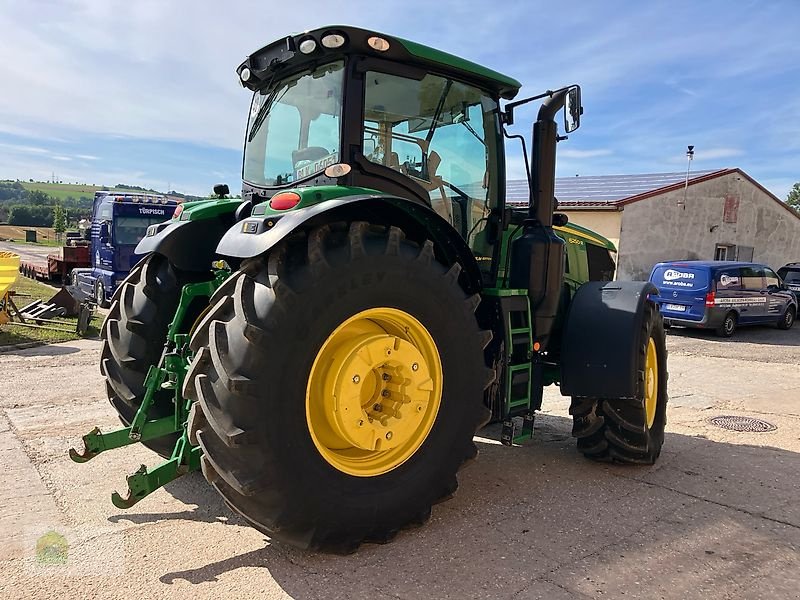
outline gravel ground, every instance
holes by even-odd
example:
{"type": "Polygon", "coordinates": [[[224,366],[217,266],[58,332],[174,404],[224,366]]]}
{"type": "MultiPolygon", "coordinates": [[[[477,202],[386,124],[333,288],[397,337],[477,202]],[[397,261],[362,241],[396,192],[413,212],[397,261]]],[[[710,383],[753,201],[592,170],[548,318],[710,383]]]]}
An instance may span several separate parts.
{"type": "Polygon", "coordinates": [[[0,354],[0,368],[5,378],[0,389],[0,529],[0,596],[4,598],[339,598],[548,598],[800,598],[800,328],[786,332],[768,328],[742,329],[732,341],[707,334],[675,330],[668,336],[671,399],[667,437],[660,462],[653,468],[627,468],[589,463],[575,452],[565,400],[549,388],[533,440],[514,448],[499,446],[496,426],[479,433],[480,458],[462,473],[460,490],[453,499],[434,508],[432,521],[384,546],[367,545],[354,555],[343,557],[304,553],[270,541],[233,515],[197,473],[175,481],[126,512],[115,509],[108,498],[112,490],[124,488],[124,476],[142,463],[157,464],[157,457],[141,447],[115,450],[82,465],[72,464],[65,451],[95,424],[107,430],[117,426],[98,372],[99,342],[85,340],[0,354]],[[712,426],[708,418],[721,415],[757,416],[778,426],[770,433],[735,433],[712,426]],[[36,540],[52,529],[69,543],[66,563],[48,566],[35,560],[36,540]]]}
{"type": "Polygon", "coordinates": [[[47,265],[47,255],[60,253],[61,249],[59,247],[43,246],[38,246],[30,244],[25,244],[9,242],[0,242],[0,251],[9,251],[15,253],[21,257],[21,261],[36,264],[47,265]]]}

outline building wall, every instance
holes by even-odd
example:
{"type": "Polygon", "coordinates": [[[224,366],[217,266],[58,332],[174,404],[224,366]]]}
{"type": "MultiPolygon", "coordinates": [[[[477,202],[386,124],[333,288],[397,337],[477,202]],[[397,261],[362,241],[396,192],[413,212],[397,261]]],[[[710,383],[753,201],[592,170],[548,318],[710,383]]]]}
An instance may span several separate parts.
{"type": "Polygon", "coordinates": [[[673,191],[625,205],[622,213],[618,262],[618,279],[628,280],[647,279],[654,264],[661,261],[674,260],[714,260],[716,245],[723,244],[754,247],[752,262],[766,263],[775,269],[790,261],[800,261],[800,219],[736,171],[707,181],[690,185],[687,192],[685,210],[677,204],[684,199],[684,189],[673,191]],[[739,201],[734,223],[731,210],[739,201]],[[726,220],[726,198],[729,208],[726,220]]]}
{"type": "Polygon", "coordinates": [[[577,210],[571,210],[564,208],[560,208],[557,212],[562,212],[568,216],[570,222],[590,229],[609,239],[615,246],[619,247],[620,234],[620,230],[622,223],[622,212],[618,211],[581,209],[577,210]]]}

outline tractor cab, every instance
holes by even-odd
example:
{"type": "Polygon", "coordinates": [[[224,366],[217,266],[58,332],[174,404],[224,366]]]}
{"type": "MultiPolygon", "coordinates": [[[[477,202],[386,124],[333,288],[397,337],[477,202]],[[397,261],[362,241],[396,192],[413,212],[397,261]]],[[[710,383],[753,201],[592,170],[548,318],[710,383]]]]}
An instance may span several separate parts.
{"type": "Polygon", "coordinates": [[[268,200],[284,190],[321,186],[357,187],[383,194],[394,194],[430,208],[456,230],[487,270],[494,252],[486,232],[492,212],[499,212],[504,194],[504,163],[500,100],[513,98],[521,85],[517,81],[454,56],[404,41],[353,28],[327,28],[289,37],[255,52],[237,69],[243,85],[254,91],[245,141],[243,173],[244,195],[268,200]]]}

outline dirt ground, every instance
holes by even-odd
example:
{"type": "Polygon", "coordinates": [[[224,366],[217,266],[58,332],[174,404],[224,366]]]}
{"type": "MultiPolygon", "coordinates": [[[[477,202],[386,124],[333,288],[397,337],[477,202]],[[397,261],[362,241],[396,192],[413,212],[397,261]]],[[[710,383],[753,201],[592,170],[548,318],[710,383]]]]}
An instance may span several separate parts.
{"type": "Polygon", "coordinates": [[[661,459],[654,468],[631,468],[593,464],[575,453],[565,401],[550,388],[532,440],[512,449],[499,445],[496,426],[479,432],[480,458],[460,475],[461,488],[453,499],[435,507],[430,522],[384,546],[369,545],[346,557],[305,553],[270,541],[231,513],[198,473],[179,479],[126,512],[114,508],[108,497],[140,463],[157,464],[157,457],[141,447],[114,450],[80,466],[69,461],[66,450],[95,425],[108,430],[118,425],[108,404],[98,370],[99,342],[86,340],[0,354],[0,590],[1,598],[353,598],[498,598],[559,600],[569,598],[800,598],[800,326],[788,332],[767,328],[742,330],[730,341],[699,333],[675,331],[668,336],[671,401],[667,436],[661,459]],[[719,414],[757,417],[778,426],[774,432],[738,433],[717,428],[708,421],[719,414]],[[66,557],[48,565],[42,543],[66,549],[66,557]]]}

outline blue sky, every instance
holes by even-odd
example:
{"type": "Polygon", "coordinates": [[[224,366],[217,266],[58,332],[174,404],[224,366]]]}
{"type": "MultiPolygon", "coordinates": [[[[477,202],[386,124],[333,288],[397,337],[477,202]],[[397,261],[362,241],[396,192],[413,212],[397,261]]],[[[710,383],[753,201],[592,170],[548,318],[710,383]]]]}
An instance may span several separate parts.
{"type": "MultiPolygon", "coordinates": [[[[104,184],[126,183],[203,195],[220,180],[239,188],[243,132],[249,104],[249,94],[237,84],[234,69],[248,53],[288,33],[331,23],[347,23],[396,35],[431,45],[499,70],[522,81],[526,95],[570,83],[582,84],[585,111],[580,130],[559,146],[559,176],[681,171],[686,168],[686,145],[695,145],[694,171],[739,166],[782,199],[800,176],[800,45],[796,41],[800,1],[613,2],[472,2],[468,1],[330,2],[297,0],[293,3],[124,0],[0,0],[0,178],[49,179],[53,171],[62,181],[104,184]]],[[[515,131],[528,136],[536,107],[517,110],[515,131]]],[[[521,178],[524,174],[515,146],[509,146],[509,177],[521,178]]]]}

